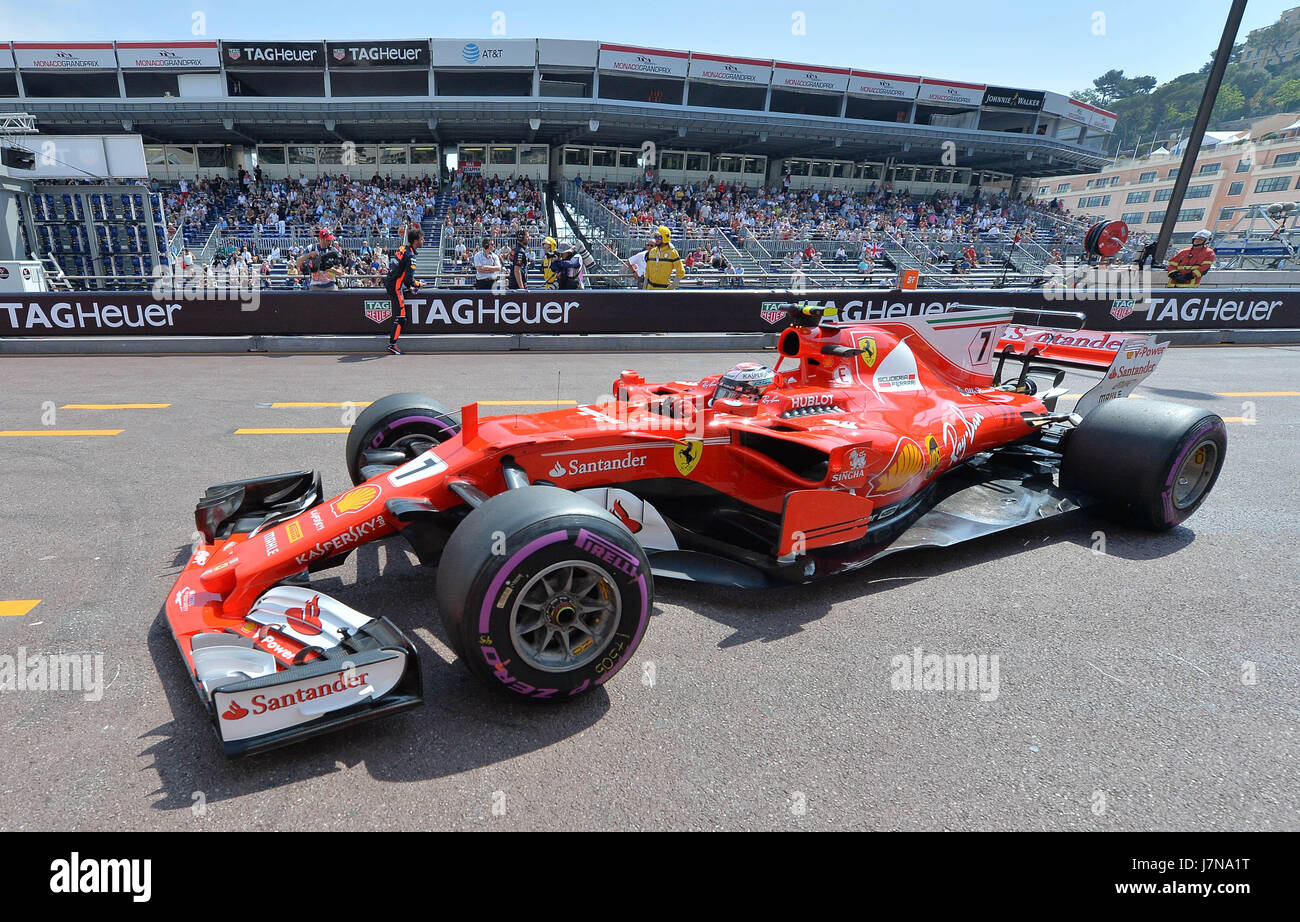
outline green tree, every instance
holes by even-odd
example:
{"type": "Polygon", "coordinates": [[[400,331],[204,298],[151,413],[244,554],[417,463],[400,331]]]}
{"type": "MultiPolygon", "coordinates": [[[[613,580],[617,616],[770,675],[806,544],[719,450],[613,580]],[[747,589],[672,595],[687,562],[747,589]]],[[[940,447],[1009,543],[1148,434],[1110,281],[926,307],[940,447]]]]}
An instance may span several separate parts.
{"type": "Polygon", "coordinates": [[[1225,84],[1220,86],[1220,91],[1212,109],[1211,118],[1222,121],[1227,121],[1242,117],[1246,111],[1246,98],[1239,87],[1225,84]]]}
{"type": "Polygon", "coordinates": [[[1125,80],[1123,71],[1118,69],[1112,69],[1092,81],[1095,95],[1100,101],[1103,106],[1120,97],[1123,84],[1125,80]]]}
{"type": "Polygon", "coordinates": [[[1290,79],[1282,83],[1273,100],[1279,110],[1284,110],[1300,104],[1300,79],[1290,79]]]}

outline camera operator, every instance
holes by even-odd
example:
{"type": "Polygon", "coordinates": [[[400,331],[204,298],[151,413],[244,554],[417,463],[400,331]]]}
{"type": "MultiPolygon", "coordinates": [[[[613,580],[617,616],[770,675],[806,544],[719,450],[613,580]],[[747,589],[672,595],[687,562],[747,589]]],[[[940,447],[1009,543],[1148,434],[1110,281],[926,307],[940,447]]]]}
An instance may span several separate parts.
{"type": "Polygon", "coordinates": [[[552,237],[547,237],[544,242],[543,272],[546,289],[578,289],[582,288],[581,277],[583,261],[577,250],[571,248],[564,251],[559,251],[557,241],[552,237]]]}
{"type": "Polygon", "coordinates": [[[338,277],[343,270],[344,259],[342,253],[336,245],[336,238],[326,227],[319,230],[317,246],[297,258],[296,265],[299,272],[305,274],[310,273],[310,290],[336,290],[338,277]]]}

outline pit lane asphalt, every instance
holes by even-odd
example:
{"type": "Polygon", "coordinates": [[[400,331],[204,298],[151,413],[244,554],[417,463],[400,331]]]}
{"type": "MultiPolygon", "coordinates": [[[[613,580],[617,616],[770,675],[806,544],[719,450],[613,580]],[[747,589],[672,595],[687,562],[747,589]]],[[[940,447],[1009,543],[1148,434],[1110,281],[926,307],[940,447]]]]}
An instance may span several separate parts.
{"type": "Polygon", "coordinates": [[[808,587],[760,593],[658,581],[655,615],[634,661],[603,689],[567,706],[541,709],[512,701],[471,679],[445,646],[428,573],[413,566],[399,539],[362,550],[316,585],[364,612],[388,615],[417,639],[428,701],[423,708],[247,760],[222,757],[166,627],[160,607],[188,550],[194,501],[209,483],[306,467],[322,470],[328,491],[344,489],[343,435],[233,435],[236,428],[341,426],[340,408],[269,408],[271,402],[371,400],[395,390],[425,391],[453,407],[473,399],[595,401],[629,365],[653,380],[692,379],[748,357],[739,355],[260,356],[3,358],[0,430],[41,429],[43,411],[71,403],[171,403],[167,409],[56,410],[55,427],[123,429],[116,437],[0,437],[0,599],[42,599],[27,615],[0,618],[0,652],[102,652],[108,689],[97,703],[70,692],[0,692],[0,829],[542,829],[549,828],[1298,829],[1297,736],[1297,571],[1300,396],[1218,397],[1216,393],[1300,391],[1300,347],[1173,348],[1140,394],[1188,402],[1257,423],[1230,422],[1227,466],[1207,504],[1182,528],[1151,536],[1081,512],[951,549],[900,554],[857,574],[808,587]],[[891,689],[892,656],[923,652],[998,655],[1000,695],[891,689]],[[1106,554],[1093,553],[1095,532],[1104,533],[1106,554]]]}

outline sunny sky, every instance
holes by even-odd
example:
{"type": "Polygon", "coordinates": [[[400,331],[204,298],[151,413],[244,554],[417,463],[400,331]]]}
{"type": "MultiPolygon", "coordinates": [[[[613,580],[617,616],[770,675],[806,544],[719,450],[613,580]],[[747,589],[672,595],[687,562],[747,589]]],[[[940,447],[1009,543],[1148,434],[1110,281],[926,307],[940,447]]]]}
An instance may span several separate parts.
{"type": "MultiPolygon", "coordinates": [[[[509,37],[580,38],[788,60],[800,63],[844,66],[1066,92],[1088,87],[1092,79],[1112,67],[1165,80],[1201,67],[1215,48],[1229,4],[1226,0],[1051,0],[1035,2],[928,0],[882,3],[839,0],[791,0],[787,2],[654,2],[471,0],[422,4],[232,0],[221,2],[158,0],[44,0],[38,3],[0,0],[0,40],[186,39],[200,22],[208,37],[233,39],[490,38],[497,22],[509,37]]],[[[1276,20],[1281,11],[1300,0],[1250,0],[1239,36],[1276,20]]]]}

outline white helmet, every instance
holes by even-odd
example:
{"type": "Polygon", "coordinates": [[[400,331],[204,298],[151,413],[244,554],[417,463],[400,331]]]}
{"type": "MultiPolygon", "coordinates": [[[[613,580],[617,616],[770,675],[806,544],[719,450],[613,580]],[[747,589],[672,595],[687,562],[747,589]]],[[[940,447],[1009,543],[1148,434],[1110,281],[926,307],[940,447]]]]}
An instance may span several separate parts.
{"type": "Polygon", "coordinates": [[[712,400],[727,399],[737,399],[757,401],[768,387],[774,383],[774,373],[772,369],[762,364],[751,362],[743,362],[735,366],[722,376],[715,388],[712,400]]]}
{"type": "Polygon", "coordinates": [[[1193,234],[1191,240],[1193,244],[1198,240],[1203,240],[1208,241],[1212,239],[1212,233],[1207,229],[1200,229],[1193,234]]]}

